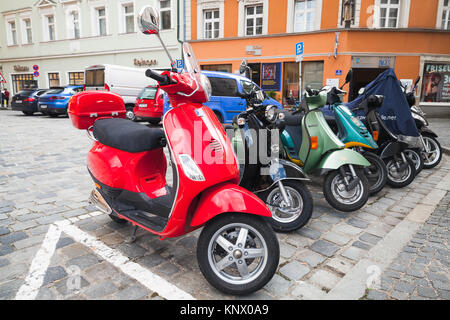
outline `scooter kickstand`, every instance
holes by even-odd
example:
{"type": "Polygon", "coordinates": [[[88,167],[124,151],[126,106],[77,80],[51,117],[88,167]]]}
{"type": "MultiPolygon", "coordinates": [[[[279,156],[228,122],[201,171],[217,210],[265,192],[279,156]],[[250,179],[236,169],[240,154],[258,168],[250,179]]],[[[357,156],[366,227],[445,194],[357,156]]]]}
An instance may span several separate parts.
{"type": "Polygon", "coordinates": [[[138,227],[139,226],[134,226],[132,233],[130,236],[126,238],[125,242],[129,244],[134,243],[136,240],[136,234],[138,227]]]}

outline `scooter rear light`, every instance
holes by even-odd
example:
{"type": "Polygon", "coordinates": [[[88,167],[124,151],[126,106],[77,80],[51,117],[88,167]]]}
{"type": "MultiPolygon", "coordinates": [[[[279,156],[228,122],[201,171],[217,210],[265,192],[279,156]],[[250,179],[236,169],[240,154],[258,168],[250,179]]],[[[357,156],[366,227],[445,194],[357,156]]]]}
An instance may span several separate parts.
{"type": "Polygon", "coordinates": [[[316,136],[311,136],[311,149],[315,150],[318,149],[318,137],[316,136]]]}
{"type": "Polygon", "coordinates": [[[378,131],[374,131],[372,135],[373,135],[373,139],[376,141],[378,141],[379,136],[379,132],[378,131]]]}

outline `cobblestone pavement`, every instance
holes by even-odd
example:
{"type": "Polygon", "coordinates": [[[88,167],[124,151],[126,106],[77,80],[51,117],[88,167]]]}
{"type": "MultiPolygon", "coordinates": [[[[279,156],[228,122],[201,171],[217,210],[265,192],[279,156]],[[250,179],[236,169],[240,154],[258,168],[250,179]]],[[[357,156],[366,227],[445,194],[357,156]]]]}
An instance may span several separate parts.
{"type": "Polygon", "coordinates": [[[450,253],[448,243],[450,236],[449,230],[450,216],[450,193],[447,193],[445,197],[434,211],[426,222],[402,250],[402,251],[385,272],[381,276],[380,288],[369,291],[367,298],[375,300],[384,299],[443,299],[450,300],[449,281],[450,253]]]}
{"type": "MultiPolygon", "coordinates": [[[[308,225],[299,231],[287,234],[278,234],[281,252],[280,264],[275,276],[263,289],[246,298],[257,299],[332,299],[387,298],[398,299],[422,297],[448,299],[448,203],[449,197],[444,195],[450,190],[450,163],[445,156],[440,166],[433,170],[424,170],[409,187],[401,189],[386,188],[359,211],[352,213],[338,213],[327,204],[317,186],[311,185],[314,201],[314,214],[308,225]],[[367,281],[371,275],[381,275],[381,289],[366,290],[367,281]],[[407,258],[410,264],[402,263],[407,258]]],[[[200,273],[195,254],[198,231],[180,238],[161,240],[139,229],[137,242],[129,245],[125,240],[132,230],[132,226],[116,224],[86,202],[93,185],[86,169],[86,156],[91,144],[85,133],[73,128],[68,118],[50,118],[38,115],[29,117],[10,111],[0,111],[0,299],[14,299],[40,254],[50,227],[62,220],[66,221],[120,254],[143,270],[159,276],[197,299],[237,299],[237,297],[224,295],[210,286],[200,273]]],[[[36,299],[163,299],[164,295],[125,273],[119,262],[115,264],[72,235],[62,231],[36,299]]]]}

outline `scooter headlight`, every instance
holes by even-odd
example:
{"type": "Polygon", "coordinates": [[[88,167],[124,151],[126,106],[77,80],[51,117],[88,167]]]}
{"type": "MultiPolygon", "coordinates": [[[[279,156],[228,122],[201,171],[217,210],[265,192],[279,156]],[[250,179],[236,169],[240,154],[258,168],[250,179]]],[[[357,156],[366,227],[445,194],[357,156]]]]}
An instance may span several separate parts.
{"type": "Polygon", "coordinates": [[[268,105],[265,110],[265,116],[267,120],[271,122],[275,120],[276,118],[276,107],[272,105],[268,105]]]}
{"type": "Polygon", "coordinates": [[[202,172],[191,157],[189,155],[185,154],[180,154],[179,157],[180,162],[183,170],[187,177],[194,181],[205,181],[205,179],[202,172]]]}

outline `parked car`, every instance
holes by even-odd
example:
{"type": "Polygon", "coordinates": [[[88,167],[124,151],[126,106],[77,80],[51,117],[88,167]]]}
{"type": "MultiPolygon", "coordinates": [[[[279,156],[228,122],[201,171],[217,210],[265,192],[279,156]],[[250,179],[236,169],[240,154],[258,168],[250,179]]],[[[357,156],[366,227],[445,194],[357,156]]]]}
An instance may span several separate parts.
{"type": "Polygon", "coordinates": [[[26,89],[19,92],[12,97],[11,104],[12,110],[16,111],[20,111],[24,114],[28,116],[32,115],[36,112],[38,112],[38,100],[40,96],[50,89],[26,89]]]}
{"type": "Polygon", "coordinates": [[[144,88],[138,96],[136,100],[135,106],[133,110],[135,116],[156,125],[160,122],[163,115],[163,96],[164,92],[157,86],[148,86],[144,88]]]}
{"type": "MultiPolygon", "coordinates": [[[[234,117],[238,115],[246,109],[246,100],[240,96],[241,94],[250,93],[256,87],[255,91],[261,90],[258,85],[246,77],[241,75],[223,72],[209,71],[201,71],[208,77],[210,81],[212,89],[212,95],[209,102],[203,104],[213,110],[220,122],[231,124],[234,117]]],[[[263,103],[263,105],[275,105],[279,109],[283,109],[282,104],[266,95],[266,99],[263,103]]],[[[170,107],[169,102],[165,100],[164,107],[164,113],[167,112],[170,107]]]]}
{"type": "Polygon", "coordinates": [[[128,119],[135,120],[135,116],[133,111],[137,97],[141,93],[142,89],[150,85],[157,86],[157,82],[145,76],[146,69],[140,68],[135,68],[116,65],[104,64],[91,66],[85,69],[85,91],[98,90],[106,90],[120,95],[124,101],[127,113],[126,115],[128,119]]]}
{"type": "Polygon", "coordinates": [[[77,85],[70,85],[70,86],[54,88],[51,89],[39,97],[38,106],[38,110],[44,114],[48,115],[52,117],[56,117],[61,114],[63,115],[67,114],[67,110],[68,104],[70,97],[79,92],[83,91],[83,86],[77,85]]]}

